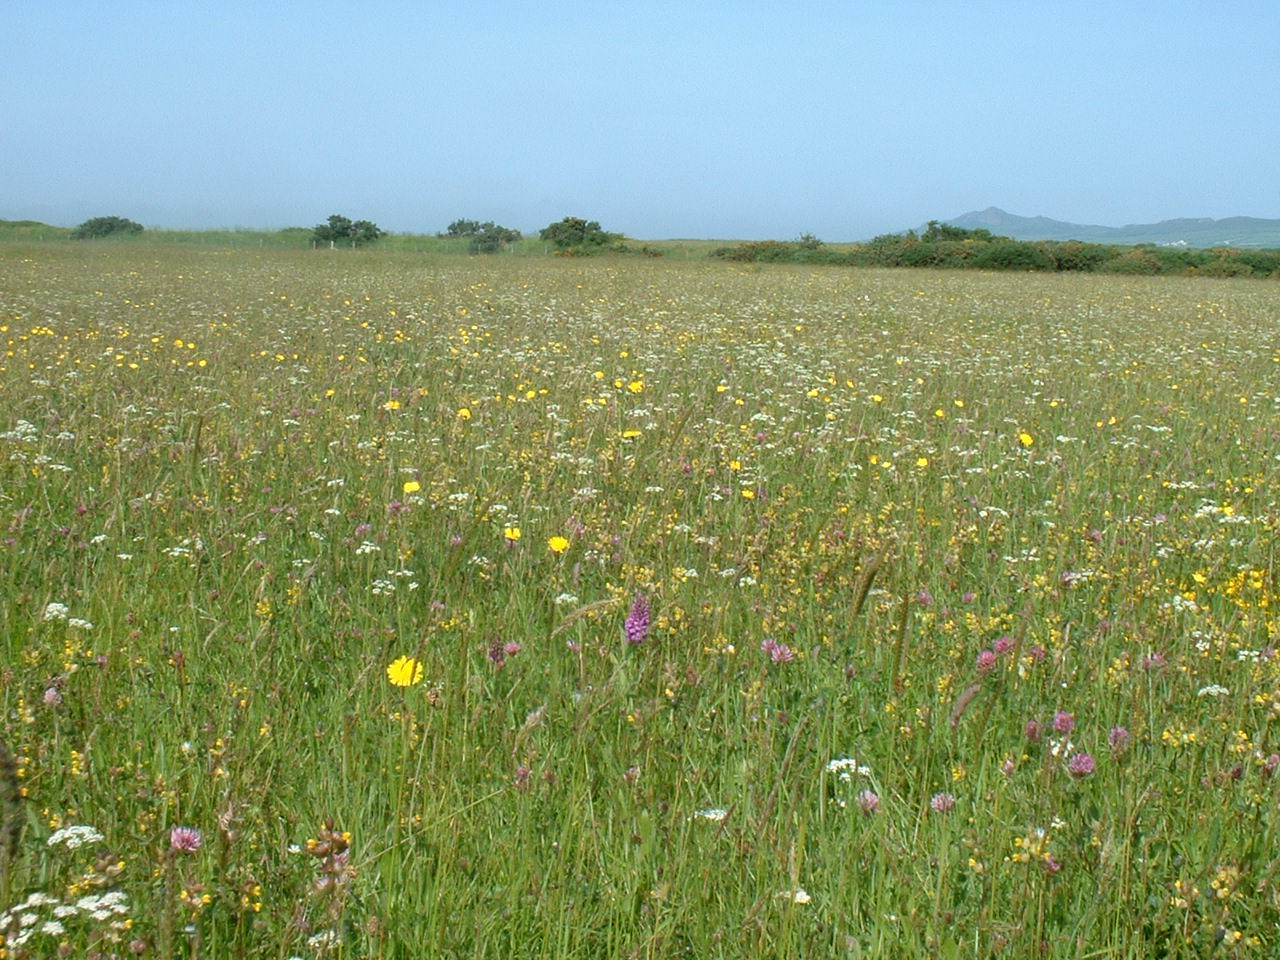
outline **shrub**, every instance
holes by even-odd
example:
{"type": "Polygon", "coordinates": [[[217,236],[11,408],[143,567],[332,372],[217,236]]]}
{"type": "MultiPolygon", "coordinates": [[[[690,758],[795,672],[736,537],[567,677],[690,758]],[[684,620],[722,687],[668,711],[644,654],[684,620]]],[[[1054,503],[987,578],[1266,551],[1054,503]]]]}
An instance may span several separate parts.
{"type": "Polygon", "coordinates": [[[1138,275],[1154,275],[1161,273],[1161,265],[1158,259],[1149,251],[1139,248],[1132,248],[1109,260],[1103,267],[1104,272],[1121,274],[1138,275]]]}
{"type": "Polygon", "coordinates": [[[1198,273],[1203,276],[1225,278],[1234,277],[1251,276],[1255,273],[1250,265],[1236,258],[1228,257],[1217,257],[1198,269],[1198,273]]]}
{"type": "Polygon", "coordinates": [[[496,253],[508,245],[521,239],[523,234],[518,230],[502,226],[490,221],[483,222],[466,219],[458,219],[449,224],[445,232],[437,235],[445,238],[470,239],[468,250],[474,254],[496,253]]]}
{"type": "Polygon", "coordinates": [[[1056,243],[1048,246],[1048,252],[1052,256],[1059,271],[1076,271],[1091,272],[1097,270],[1116,255],[1114,249],[1098,244],[1091,244],[1078,241],[1069,241],[1062,243],[1056,243]]]}
{"type": "Polygon", "coordinates": [[[552,242],[558,249],[598,247],[622,239],[620,235],[604,231],[598,222],[585,220],[577,217],[565,217],[561,221],[549,225],[540,231],[539,238],[552,242]]]}
{"type": "Polygon", "coordinates": [[[326,223],[317,225],[312,231],[312,235],[317,244],[349,244],[354,247],[374,242],[386,234],[373,222],[366,220],[353,221],[344,216],[335,214],[329,217],[326,223]]]}
{"type": "Polygon", "coordinates": [[[136,235],[142,233],[144,229],[142,225],[129,219],[116,216],[94,217],[76,227],[72,235],[77,239],[96,239],[114,235],[136,235]]]}
{"type": "Polygon", "coordinates": [[[1054,270],[1058,267],[1053,257],[1040,245],[1009,240],[992,242],[973,258],[973,266],[984,269],[1007,270],[1054,270]]]}

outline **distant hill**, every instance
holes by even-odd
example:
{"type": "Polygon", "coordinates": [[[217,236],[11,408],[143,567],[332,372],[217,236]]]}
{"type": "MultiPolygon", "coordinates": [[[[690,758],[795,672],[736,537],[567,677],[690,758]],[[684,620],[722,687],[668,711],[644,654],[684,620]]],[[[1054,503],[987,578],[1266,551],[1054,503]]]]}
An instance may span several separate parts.
{"type": "Polygon", "coordinates": [[[1021,240],[1072,240],[1121,245],[1150,244],[1204,248],[1219,246],[1250,248],[1280,248],[1280,219],[1234,217],[1216,220],[1209,218],[1184,218],[1167,220],[1152,224],[1134,224],[1118,227],[1070,223],[1041,216],[1024,217],[990,206],[985,210],[968,213],[944,222],[967,229],[988,229],[994,234],[1021,240]]]}

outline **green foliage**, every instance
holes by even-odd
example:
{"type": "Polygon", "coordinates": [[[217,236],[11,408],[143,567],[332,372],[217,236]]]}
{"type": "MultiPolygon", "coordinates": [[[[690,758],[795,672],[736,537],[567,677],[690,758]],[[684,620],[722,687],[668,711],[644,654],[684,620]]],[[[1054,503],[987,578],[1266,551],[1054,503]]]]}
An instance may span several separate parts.
{"type": "Polygon", "coordinates": [[[376,224],[367,220],[353,221],[345,216],[334,214],[329,217],[326,223],[317,225],[312,231],[312,237],[317,244],[337,244],[355,246],[367,245],[381,238],[385,234],[376,224]]]}
{"type": "Polygon", "coordinates": [[[1001,239],[984,244],[984,249],[974,257],[972,264],[977,268],[999,270],[1041,270],[1046,271],[1056,269],[1056,260],[1039,244],[1027,243],[1011,240],[1001,239]]]}
{"type": "Polygon", "coordinates": [[[933,242],[945,240],[969,240],[990,241],[994,238],[992,233],[986,229],[966,229],[932,220],[927,225],[921,239],[927,242],[933,242]]]}
{"type": "Polygon", "coordinates": [[[1177,274],[1222,277],[1280,276],[1280,251],[1209,250],[1147,246],[1127,247],[1069,241],[1020,241],[993,235],[987,230],[966,230],[930,220],[924,232],[880,235],[868,242],[839,249],[830,248],[808,233],[795,242],[755,241],[716,248],[711,257],[737,262],[760,262],[1047,272],[1051,271],[1096,272],[1138,275],[1177,274]]]}
{"type": "Polygon", "coordinates": [[[479,221],[467,219],[459,219],[450,223],[444,232],[440,236],[455,238],[470,238],[476,236],[480,233],[482,225],[479,221]]]}
{"type": "Polygon", "coordinates": [[[585,251],[589,248],[598,248],[621,239],[621,235],[604,231],[598,221],[589,221],[576,217],[565,217],[561,221],[548,225],[539,232],[540,239],[552,242],[559,250],[576,249],[585,251]]]}
{"type": "Polygon", "coordinates": [[[523,237],[519,230],[498,225],[492,221],[481,222],[474,220],[460,219],[452,222],[440,237],[455,239],[470,239],[468,249],[470,253],[477,254],[497,253],[523,237]]]}
{"type": "Polygon", "coordinates": [[[77,239],[98,239],[110,236],[119,235],[129,236],[141,234],[144,229],[142,225],[129,219],[116,216],[94,217],[78,225],[73,232],[73,236],[77,239]]]}

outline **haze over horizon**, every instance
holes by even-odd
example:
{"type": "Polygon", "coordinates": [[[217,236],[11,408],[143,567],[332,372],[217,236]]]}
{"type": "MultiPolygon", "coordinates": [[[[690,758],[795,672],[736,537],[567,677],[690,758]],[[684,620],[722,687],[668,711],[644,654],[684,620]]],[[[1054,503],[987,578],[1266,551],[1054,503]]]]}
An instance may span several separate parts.
{"type": "Polygon", "coordinates": [[[163,228],[310,226],[334,211],[371,219],[392,231],[434,232],[458,217],[490,219],[528,231],[572,213],[636,237],[779,238],[811,232],[827,240],[858,239],[994,206],[1029,216],[1116,226],[1182,217],[1280,217],[1273,158],[1280,153],[1280,118],[1267,96],[1280,55],[1280,5],[1171,3],[1158,10],[1135,4],[902,3],[891,6],[637,3],[629,6],[555,3],[499,9],[460,4],[279,5],[269,10],[245,3],[176,6],[124,3],[9,6],[0,14],[0,49],[12,74],[0,92],[0,217],[70,225],[94,215],[117,214],[163,228]]]}

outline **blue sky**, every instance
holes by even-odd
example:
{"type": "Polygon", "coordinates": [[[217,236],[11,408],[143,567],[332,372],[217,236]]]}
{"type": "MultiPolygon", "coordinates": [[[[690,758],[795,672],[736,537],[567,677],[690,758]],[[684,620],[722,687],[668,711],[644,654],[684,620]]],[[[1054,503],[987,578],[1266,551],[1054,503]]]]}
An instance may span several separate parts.
{"type": "Polygon", "coordinates": [[[1182,216],[1280,216],[1280,107],[1276,99],[1280,43],[1280,3],[869,3],[377,3],[8,2],[0,10],[0,216],[72,224],[93,215],[115,214],[170,227],[310,225],[337,211],[399,231],[436,231],[457,217],[488,219],[527,230],[572,213],[638,237],[789,238],[808,231],[830,240],[861,238],[994,204],[1020,214],[1116,225],[1182,216]]]}

